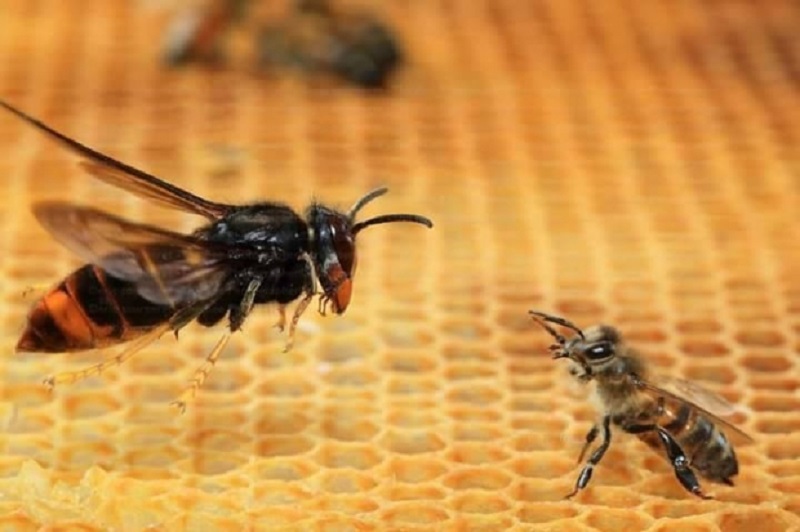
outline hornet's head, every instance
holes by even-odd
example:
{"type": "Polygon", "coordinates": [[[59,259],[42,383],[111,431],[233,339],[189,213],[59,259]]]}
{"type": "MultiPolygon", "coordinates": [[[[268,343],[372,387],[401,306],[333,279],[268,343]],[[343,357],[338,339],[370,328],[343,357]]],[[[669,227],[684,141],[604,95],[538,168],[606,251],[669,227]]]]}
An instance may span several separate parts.
{"type": "Polygon", "coordinates": [[[344,312],[349,304],[352,292],[352,280],[356,269],[357,261],[355,238],[360,231],[372,225],[395,222],[410,222],[432,227],[432,223],[427,217],[411,214],[392,214],[379,216],[359,222],[355,222],[355,216],[366,204],[388,192],[388,188],[378,188],[368,193],[356,202],[346,214],[319,204],[313,204],[308,210],[307,219],[313,233],[312,242],[312,250],[314,266],[323,291],[323,300],[330,303],[334,312],[339,315],[344,312]]]}

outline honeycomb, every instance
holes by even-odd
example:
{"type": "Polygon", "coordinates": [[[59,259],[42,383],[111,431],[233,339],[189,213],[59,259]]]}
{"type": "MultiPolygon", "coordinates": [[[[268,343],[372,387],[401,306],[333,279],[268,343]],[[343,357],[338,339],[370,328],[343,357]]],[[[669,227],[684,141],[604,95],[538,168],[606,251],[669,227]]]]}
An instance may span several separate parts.
{"type": "Polygon", "coordinates": [[[91,204],[136,219],[189,231],[199,220],[147,204],[81,174],[74,158],[8,114],[0,115],[0,172],[3,178],[0,337],[6,353],[0,360],[0,525],[2,529],[136,530],[587,530],[780,531],[800,528],[800,118],[800,8],[792,0],[719,2],[610,0],[387,1],[368,4],[393,22],[410,59],[387,94],[370,94],[329,79],[255,72],[241,55],[222,68],[164,69],[157,58],[168,11],[126,0],[0,1],[0,96],[79,140],[205,196],[234,203],[276,198],[301,210],[313,197],[343,207],[377,184],[392,188],[365,213],[417,212],[434,218],[434,230],[399,224],[370,229],[359,237],[360,262],[352,304],[340,318],[306,313],[293,350],[283,354],[284,337],[272,327],[278,315],[272,308],[259,308],[231,342],[197,399],[182,416],[169,407],[222,332],[190,325],[177,341],[170,336],[100,377],[48,392],[40,383],[49,374],[84,367],[102,354],[41,355],[12,352],[31,302],[24,290],[59,280],[80,263],[37,225],[28,211],[32,201],[55,199],[91,204]],[[563,315],[584,326],[601,321],[617,325],[659,372],[690,378],[740,404],[746,413],[740,425],[756,442],[738,450],[742,469],[735,488],[703,484],[717,499],[700,501],[681,490],[666,462],[633,437],[618,433],[587,491],[564,501],[578,474],[576,458],[596,410],[546,351],[548,339],[525,315],[531,307],[563,315]]]}

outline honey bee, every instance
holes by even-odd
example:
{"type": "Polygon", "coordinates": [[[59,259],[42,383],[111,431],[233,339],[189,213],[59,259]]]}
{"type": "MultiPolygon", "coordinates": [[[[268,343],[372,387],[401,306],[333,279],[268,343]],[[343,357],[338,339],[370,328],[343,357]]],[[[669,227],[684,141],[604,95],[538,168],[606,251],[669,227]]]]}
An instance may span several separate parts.
{"type": "Polygon", "coordinates": [[[259,48],[262,62],[288,65],[311,71],[329,71],[361,86],[372,88],[384,86],[389,75],[401,61],[401,54],[397,41],[387,27],[368,13],[333,8],[327,0],[295,0],[294,9],[283,23],[265,28],[261,34],[259,48]]]}
{"type": "Polygon", "coordinates": [[[356,263],[356,236],[369,226],[405,221],[432,227],[430,219],[416,214],[388,214],[356,222],[355,217],[366,204],[388,192],[381,187],[360,198],[346,213],[313,202],[302,217],[280,202],[262,202],[245,205],[230,205],[207,200],[81,144],[0,100],[0,106],[84,158],[81,166],[93,177],[165,206],[204,217],[208,221],[189,235],[135,222],[93,208],[61,202],[44,202],[33,205],[34,216],[53,236],[87,262],[46,293],[32,306],[17,351],[64,353],[128,344],[118,355],[81,371],[60,374],[45,380],[48,385],[79,380],[119,364],[168,331],[176,333],[193,320],[208,328],[227,318],[228,328],[175,405],[183,410],[207,376],[232,333],[240,330],[255,304],[278,303],[280,313],[279,328],[285,326],[285,305],[300,299],[288,328],[288,350],[299,318],[315,295],[320,295],[320,313],[329,305],[336,314],[344,313],[351,299],[356,263]]]}
{"type": "Polygon", "coordinates": [[[581,383],[595,382],[595,391],[603,410],[602,419],[588,431],[578,462],[582,462],[587,452],[598,435],[602,433],[602,441],[592,454],[578,476],[574,489],[566,497],[571,498],[588,485],[595,467],[602,459],[610,445],[612,425],[639,438],[657,452],[663,451],[681,485],[691,493],[704,499],[712,498],[703,492],[694,471],[710,481],[733,485],[732,478],[739,473],[738,461],[731,440],[735,438],[743,443],[752,441],[751,437],[719,417],[734,414],[735,407],[719,396],[694,383],[676,378],[651,375],[639,354],[625,343],[619,331],[611,326],[599,325],[583,330],[562,318],[531,310],[532,317],[558,342],[550,347],[554,359],[567,358],[574,364],[569,370],[581,383]],[[560,325],[576,333],[570,338],[565,337],[549,324],[560,325]]]}

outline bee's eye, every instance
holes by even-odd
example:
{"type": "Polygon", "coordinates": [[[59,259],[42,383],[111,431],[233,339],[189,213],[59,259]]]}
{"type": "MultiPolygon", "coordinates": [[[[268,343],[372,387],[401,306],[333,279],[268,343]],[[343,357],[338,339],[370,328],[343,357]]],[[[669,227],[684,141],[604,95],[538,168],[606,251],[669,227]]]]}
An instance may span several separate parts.
{"type": "Polygon", "coordinates": [[[613,355],[613,349],[611,345],[607,343],[600,343],[593,345],[586,350],[585,353],[588,358],[593,360],[597,360],[609,357],[613,355]]]}

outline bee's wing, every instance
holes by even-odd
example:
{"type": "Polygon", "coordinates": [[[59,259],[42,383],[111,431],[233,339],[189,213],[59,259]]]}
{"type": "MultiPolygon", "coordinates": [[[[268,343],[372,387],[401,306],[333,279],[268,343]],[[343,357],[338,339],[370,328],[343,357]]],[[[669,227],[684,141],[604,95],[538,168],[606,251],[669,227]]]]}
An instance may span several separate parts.
{"type": "Polygon", "coordinates": [[[215,297],[229,273],[229,256],[234,254],[234,249],[209,243],[196,238],[133,222],[93,209],[57,202],[36,203],[33,210],[40,223],[59,241],[83,259],[99,266],[111,275],[134,283],[140,296],[155,303],[166,304],[177,308],[215,297]]]}
{"type": "Polygon", "coordinates": [[[694,382],[676,377],[663,375],[658,375],[651,378],[651,383],[663,391],[669,391],[674,395],[679,396],[685,399],[715,415],[723,417],[732,415],[740,411],[738,407],[734,405],[721,396],[694,382]]]}
{"type": "Polygon", "coordinates": [[[166,206],[201,215],[209,219],[217,219],[229,213],[232,206],[211,202],[168,183],[156,177],[99,152],[70,138],[5,102],[0,99],[0,106],[6,109],[86,160],[82,162],[83,168],[96,178],[140,196],[160,203],[166,206]]]}
{"type": "Polygon", "coordinates": [[[661,395],[686,404],[699,411],[722,429],[726,434],[736,439],[740,443],[753,443],[753,438],[723,418],[741,411],[738,408],[719,395],[693,382],[671,376],[656,376],[648,381],[639,381],[639,385],[657,395],[661,395]]]}

